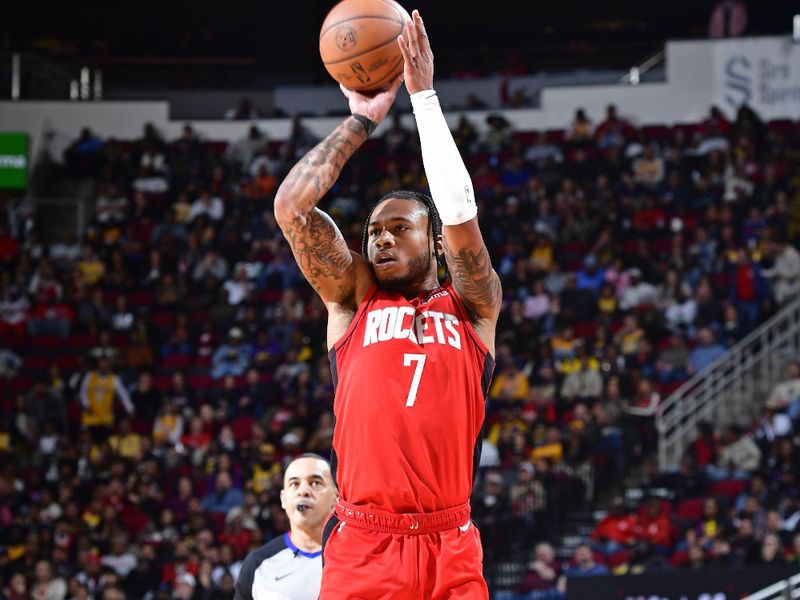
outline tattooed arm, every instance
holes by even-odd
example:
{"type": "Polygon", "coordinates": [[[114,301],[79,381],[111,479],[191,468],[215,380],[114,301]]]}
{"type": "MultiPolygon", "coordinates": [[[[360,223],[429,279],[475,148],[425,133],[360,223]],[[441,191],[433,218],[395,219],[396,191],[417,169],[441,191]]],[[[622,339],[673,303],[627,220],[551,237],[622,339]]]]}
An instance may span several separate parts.
{"type": "MultiPolygon", "coordinates": [[[[275,218],[291,247],[296,260],[306,278],[326,304],[352,305],[356,303],[359,284],[370,272],[366,263],[358,254],[350,251],[339,229],[330,217],[315,207],[335,182],[346,162],[366,140],[369,133],[364,123],[350,116],[327,137],[303,157],[291,170],[277,191],[274,206],[275,218]]],[[[365,116],[376,124],[383,120],[391,107],[401,81],[399,77],[390,87],[370,97],[342,88],[349,101],[351,113],[365,116]]]]}
{"type": "Polygon", "coordinates": [[[499,278],[493,267],[479,228],[477,217],[459,225],[443,226],[443,243],[446,261],[452,278],[453,285],[468,310],[479,335],[489,348],[494,352],[494,332],[502,301],[502,291],[499,278]]]}

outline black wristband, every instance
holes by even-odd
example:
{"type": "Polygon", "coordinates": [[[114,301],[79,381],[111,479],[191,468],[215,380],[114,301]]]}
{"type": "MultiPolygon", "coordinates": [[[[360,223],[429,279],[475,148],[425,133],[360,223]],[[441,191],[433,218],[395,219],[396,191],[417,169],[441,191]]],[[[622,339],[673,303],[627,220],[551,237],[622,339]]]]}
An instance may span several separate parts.
{"type": "Polygon", "coordinates": [[[353,118],[363,125],[367,132],[368,136],[372,134],[377,127],[377,123],[373,121],[367,117],[363,115],[354,113],[352,114],[353,118]]]}

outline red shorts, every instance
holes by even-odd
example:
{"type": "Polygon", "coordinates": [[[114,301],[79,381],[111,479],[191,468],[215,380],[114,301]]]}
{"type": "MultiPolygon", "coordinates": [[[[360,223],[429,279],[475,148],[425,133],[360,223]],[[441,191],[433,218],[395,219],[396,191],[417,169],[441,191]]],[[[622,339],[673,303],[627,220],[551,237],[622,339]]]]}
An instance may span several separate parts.
{"type": "Polygon", "coordinates": [[[331,531],[324,544],[323,556],[324,562],[320,600],[446,600],[455,599],[488,600],[488,590],[482,574],[482,549],[478,530],[468,518],[468,507],[422,515],[392,515],[378,511],[343,514],[347,505],[341,502],[326,529],[331,531]],[[461,516],[464,522],[454,525],[447,522],[461,516]],[[376,526],[367,528],[370,521],[376,526]]]}

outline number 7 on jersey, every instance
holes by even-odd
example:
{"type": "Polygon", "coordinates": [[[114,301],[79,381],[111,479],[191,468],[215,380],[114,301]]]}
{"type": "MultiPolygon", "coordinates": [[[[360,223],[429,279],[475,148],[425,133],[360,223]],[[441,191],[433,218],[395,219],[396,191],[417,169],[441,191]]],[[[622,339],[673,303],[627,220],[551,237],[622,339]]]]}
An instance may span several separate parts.
{"type": "Polygon", "coordinates": [[[426,354],[421,354],[405,353],[403,359],[403,365],[406,367],[411,366],[414,361],[416,363],[415,368],[405,406],[408,407],[413,407],[415,402],[419,386],[426,359],[426,354]]]}

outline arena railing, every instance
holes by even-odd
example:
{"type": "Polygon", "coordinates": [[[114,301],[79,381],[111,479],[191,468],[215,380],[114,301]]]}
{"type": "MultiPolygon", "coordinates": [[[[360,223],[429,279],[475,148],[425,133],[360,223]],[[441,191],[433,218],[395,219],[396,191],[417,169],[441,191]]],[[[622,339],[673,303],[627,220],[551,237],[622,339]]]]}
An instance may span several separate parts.
{"type": "Polygon", "coordinates": [[[778,582],[742,599],[745,600],[793,600],[800,599],[800,574],[778,582]]]}
{"type": "Polygon", "coordinates": [[[663,471],[676,467],[686,447],[696,437],[698,424],[704,421],[712,422],[717,428],[733,424],[747,426],[760,411],[772,387],[785,378],[785,367],[789,359],[796,358],[800,350],[800,297],[781,307],[778,313],[738,343],[705,369],[691,377],[662,402],[656,414],[656,425],[659,439],[658,452],[659,468],[663,471]]]}

